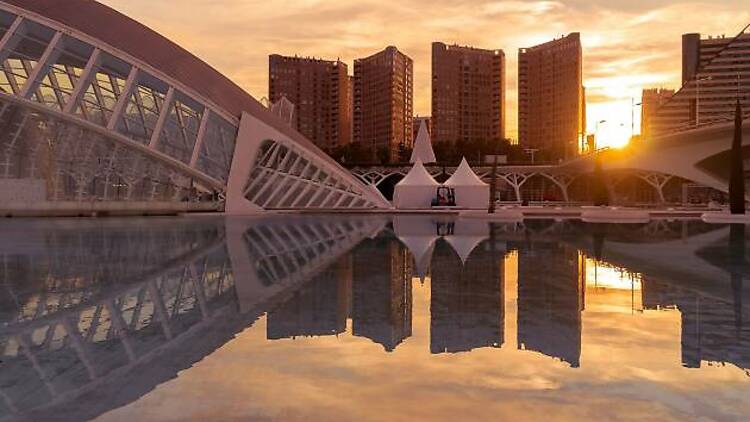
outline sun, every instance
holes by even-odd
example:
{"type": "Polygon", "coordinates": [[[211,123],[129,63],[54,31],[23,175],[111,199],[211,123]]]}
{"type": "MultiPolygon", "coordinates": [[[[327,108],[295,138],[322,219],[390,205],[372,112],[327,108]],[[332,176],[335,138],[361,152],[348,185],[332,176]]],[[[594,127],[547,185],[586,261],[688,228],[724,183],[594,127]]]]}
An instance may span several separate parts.
{"type": "Polygon", "coordinates": [[[589,104],[587,108],[588,119],[587,124],[587,132],[596,135],[596,144],[597,148],[622,148],[627,146],[632,136],[640,132],[640,107],[634,106],[635,101],[629,98],[589,104]]]}
{"type": "Polygon", "coordinates": [[[599,129],[596,133],[597,146],[600,148],[604,147],[617,148],[622,148],[628,145],[631,137],[631,127],[625,123],[611,122],[605,122],[600,125],[599,129]]]}

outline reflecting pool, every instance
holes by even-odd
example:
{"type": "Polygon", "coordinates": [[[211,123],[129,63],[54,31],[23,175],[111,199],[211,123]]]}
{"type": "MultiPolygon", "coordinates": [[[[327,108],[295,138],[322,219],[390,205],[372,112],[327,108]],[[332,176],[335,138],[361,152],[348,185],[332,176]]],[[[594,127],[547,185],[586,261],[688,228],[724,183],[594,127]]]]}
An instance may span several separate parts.
{"type": "Polygon", "coordinates": [[[124,219],[1,220],[0,229],[0,420],[489,420],[506,419],[535,420],[597,418],[738,420],[750,414],[750,283],[750,261],[745,226],[710,225],[690,220],[657,220],[641,225],[589,224],[574,220],[533,220],[506,224],[433,216],[280,216],[264,218],[203,217],[124,219]]]}

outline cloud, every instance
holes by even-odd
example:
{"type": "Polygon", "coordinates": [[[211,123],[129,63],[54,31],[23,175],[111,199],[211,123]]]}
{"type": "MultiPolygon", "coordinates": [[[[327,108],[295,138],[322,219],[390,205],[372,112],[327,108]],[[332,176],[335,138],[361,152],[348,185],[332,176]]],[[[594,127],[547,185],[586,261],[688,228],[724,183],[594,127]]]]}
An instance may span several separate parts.
{"type": "Polygon", "coordinates": [[[688,32],[711,34],[734,34],[750,21],[750,13],[743,1],[727,0],[720,2],[697,1],[635,0],[627,2],[611,0],[522,1],[418,0],[407,2],[400,0],[365,0],[353,2],[326,0],[181,0],[178,8],[171,0],[102,0],[107,4],[164,34],[217,68],[259,99],[267,94],[267,55],[273,53],[306,55],[333,59],[340,58],[351,65],[355,58],[367,56],[389,45],[395,45],[415,60],[415,111],[422,115],[430,114],[430,43],[436,41],[505,50],[507,59],[507,126],[515,137],[517,90],[515,86],[518,48],[531,46],[571,32],[581,32],[584,46],[584,79],[588,89],[591,120],[609,104],[622,100],[646,87],[679,85],[681,34],[688,32]]]}

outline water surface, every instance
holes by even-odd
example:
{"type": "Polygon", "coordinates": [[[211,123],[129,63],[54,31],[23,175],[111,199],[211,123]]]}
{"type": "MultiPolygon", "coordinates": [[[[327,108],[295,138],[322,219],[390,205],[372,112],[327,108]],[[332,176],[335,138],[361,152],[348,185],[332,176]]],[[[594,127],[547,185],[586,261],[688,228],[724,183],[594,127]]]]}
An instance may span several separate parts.
{"type": "Polygon", "coordinates": [[[739,420],[750,412],[750,288],[744,280],[750,271],[744,226],[707,225],[696,221],[658,221],[636,225],[587,224],[573,220],[528,220],[524,223],[497,224],[423,216],[383,217],[282,217],[259,219],[190,218],[29,220],[0,221],[0,420],[455,420],[521,418],[531,420],[598,418],[739,420]]]}

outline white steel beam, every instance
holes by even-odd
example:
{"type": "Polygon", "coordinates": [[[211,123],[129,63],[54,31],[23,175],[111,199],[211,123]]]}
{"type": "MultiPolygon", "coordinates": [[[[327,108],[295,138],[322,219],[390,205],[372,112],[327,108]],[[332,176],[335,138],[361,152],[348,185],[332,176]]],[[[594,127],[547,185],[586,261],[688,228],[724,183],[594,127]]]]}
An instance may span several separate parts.
{"type": "Polygon", "coordinates": [[[2,67],[7,79],[8,79],[9,83],[14,94],[18,94],[20,92],[20,88],[18,84],[15,76],[12,70],[7,61],[2,61],[2,67]]]}
{"type": "Polygon", "coordinates": [[[64,107],[64,113],[69,114],[74,113],[78,103],[87,90],[97,72],[101,56],[101,50],[95,47],[80,77],[75,82],[76,85],[72,93],[64,107]]]}
{"type": "Polygon", "coordinates": [[[20,16],[18,16],[11,25],[8,30],[0,40],[0,62],[4,62],[10,55],[11,51],[15,48],[20,40],[20,34],[19,29],[22,24],[24,19],[20,16]]]}
{"type": "Polygon", "coordinates": [[[29,75],[29,77],[21,91],[20,96],[24,98],[29,99],[38,88],[44,76],[51,66],[59,57],[61,52],[63,32],[56,32],[52,39],[47,46],[44,52],[29,75]]]}
{"type": "Polygon", "coordinates": [[[195,144],[192,153],[189,165],[190,167],[194,168],[197,166],[197,162],[199,158],[201,149],[203,145],[206,135],[207,131],[207,127],[211,112],[208,107],[205,107],[202,116],[195,144]]]}
{"type": "MultiPolygon", "coordinates": [[[[317,169],[310,179],[305,179],[306,185],[305,187],[298,197],[293,202],[291,205],[292,208],[295,208],[299,206],[301,201],[302,201],[310,190],[315,186],[317,186],[314,181],[317,176],[321,173],[321,169],[317,167],[317,169]]],[[[309,202],[305,205],[309,204],[309,202]]]]}
{"type": "MultiPolygon", "coordinates": [[[[287,187],[287,181],[293,180],[294,176],[292,176],[290,171],[290,173],[286,173],[282,180],[274,190],[262,207],[266,207],[280,192],[286,185],[287,187]]],[[[297,157],[292,164],[290,168],[293,169],[298,164],[301,159],[302,161],[302,156],[297,154],[297,157]]]]}
{"type": "Polygon", "coordinates": [[[149,147],[153,149],[156,149],[160,140],[167,118],[169,117],[174,100],[175,91],[174,87],[170,86],[163,102],[158,119],[150,140],[149,147]]]}
{"type": "Polygon", "coordinates": [[[311,161],[307,159],[307,165],[303,169],[300,175],[297,179],[283,196],[279,199],[279,204],[283,204],[287,200],[289,196],[293,194],[304,180],[303,178],[304,174],[311,165],[311,161]]]}
{"type": "Polygon", "coordinates": [[[65,100],[53,66],[48,74],[49,79],[53,89],[56,100],[60,109],[64,108],[65,100]]]}
{"type": "Polygon", "coordinates": [[[116,128],[117,123],[124,112],[128,103],[134,87],[136,84],[139,70],[137,67],[133,66],[130,71],[124,88],[115,106],[112,114],[107,125],[107,129],[114,131],[116,128]]]}

